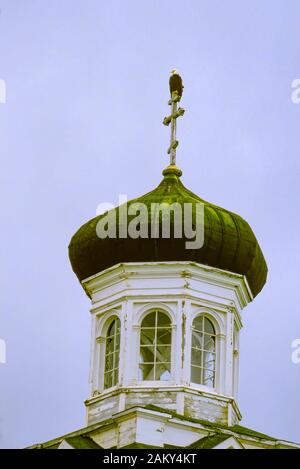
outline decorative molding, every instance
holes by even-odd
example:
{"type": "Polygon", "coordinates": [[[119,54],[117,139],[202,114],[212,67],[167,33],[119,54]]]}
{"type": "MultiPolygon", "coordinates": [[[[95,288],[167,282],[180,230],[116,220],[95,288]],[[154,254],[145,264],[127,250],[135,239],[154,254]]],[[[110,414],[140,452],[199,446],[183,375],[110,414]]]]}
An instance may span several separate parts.
{"type": "Polygon", "coordinates": [[[137,278],[143,279],[166,278],[170,279],[175,278],[182,277],[182,272],[188,272],[188,277],[200,281],[204,281],[213,285],[233,289],[235,290],[241,307],[244,307],[253,297],[245,276],[215,268],[210,267],[192,262],[159,262],[155,263],[129,263],[119,264],[103,271],[89,278],[82,281],[82,284],[93,299],[93,293],[102,291],[107,287],[115,286],[120,283],[124,282],[123,278],[120,279],[120,275],[124,277],[125,272],[130,278],[130,290],[137,278]],[[181,268],[188,266],[189,270],[181,268]]]}
{"type": "Polygon", "coordinates": [[[106,343],[105,342],[105,337],[103,336],[100,336],[96,337],[96,342],[100,344],[106,343]]]}
{"type": "Polygon", "coordinates": [[[222,333],[218,333],[217,335],[216,333],[216,338],[222,340],[226,340],[226,334],[222,333]]]}
{"type": "Polygon", "coordinates": [[[192,274],[191,273],[189,270],[182,270],[181,275],[182,277],[186,277],[190,278],[192,274]]]}

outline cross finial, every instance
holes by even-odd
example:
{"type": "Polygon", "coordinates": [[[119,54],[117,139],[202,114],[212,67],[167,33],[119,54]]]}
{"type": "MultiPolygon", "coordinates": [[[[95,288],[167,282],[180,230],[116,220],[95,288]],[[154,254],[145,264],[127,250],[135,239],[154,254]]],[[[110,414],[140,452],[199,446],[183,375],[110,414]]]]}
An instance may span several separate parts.
{"type": "MultiPolygon", "coordinates": [[[[171,123],[171,128],[170,145],[167,152],[170,154],[170,167],[176,168],[176,149],[179,143],[176,137],[176,121],[179,116],[183,116],[185,110],[182,108],[177,108],[178,103],[181,99],[183,91],[184,86],[183,85],[182,78],[176,70],[172,70],[169,81],[169,85],[171,98],[168,103],[171,107],[171,114],[163,119],[163,125],[169,126],[171,123]]],[[[177,170],[181,173],[179,169],[177,170]]]]}

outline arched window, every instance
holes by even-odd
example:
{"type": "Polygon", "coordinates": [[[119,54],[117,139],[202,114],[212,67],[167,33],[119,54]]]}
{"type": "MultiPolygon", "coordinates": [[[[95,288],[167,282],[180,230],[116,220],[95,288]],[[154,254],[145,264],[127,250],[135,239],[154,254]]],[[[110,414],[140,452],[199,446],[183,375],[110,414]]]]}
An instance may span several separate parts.
{"type": "Polygon", "coordinates": [[[141,325],[140,346],[140,353],[139,376],[139,380],[158,380],[165,381],[170,379],[171,371],[171,332],[172,334],[171,322],[167,314],[160,311],[152,311],[144,318],[141,325]]]}
{"type": "Polygon", "coordinates": [[[106,389],[114,386],[118,383],[119,367],[120,338],[120,320],[117,318],[115,318],[109,327],[106,335],[105,344],[105,357],[104,380],[104,388],[106,389]]]}
{"type": "Polygon", "coordinates": [[[203,315],[199,315],[193,320],[192,331],[191,365],[191,382],[204,385],[211,387],[215,387],[215,374],[216,352],[216,347],[215,343],[216,339],[215,329],[211,321],[203,315]]]}

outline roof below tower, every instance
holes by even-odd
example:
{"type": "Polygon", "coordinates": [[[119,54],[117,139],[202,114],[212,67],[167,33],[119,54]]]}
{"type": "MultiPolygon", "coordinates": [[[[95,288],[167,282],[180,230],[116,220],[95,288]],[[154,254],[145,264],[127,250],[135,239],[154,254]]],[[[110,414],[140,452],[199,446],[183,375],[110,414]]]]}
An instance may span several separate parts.
{"type": "Polygon", "coordinates": [[[143,407],[134,407],[118,413],[111,418],[43,443],[31,446],[27,449],[109,449],[120,448],[124,449],[163,448],[210,449],[228,448],[235,449],[300,449],[300,445],[298,444],[274,438],[262,433],[244,427],[239,425],[229,426],[217,424],[209,421],[193,419],[169,410],[151,405],[143,407]],[[174,433],[174,424],[178,431],[174,433]],[[155,431],[156,425],[159,430],[155,431]]]}
{"type": "MultiPolygon", "coordinates": [[[[164,178],[157,188],[141,197],[128,202],[128,208],[134,204],[144,204],[148,211],[148,237],[134,239],[128,236],[122,238],[117,230],[116,237],[100,238],[97,234],[97,226],[108,214],[103,214],[90,220],[81,227],[72,238],[69,247],[69,255],[73,270],[80,281],[100,272],[118,263],[131,262],[191,261],[239,274],[245,275],[251,289],[253,296],[257,295],[265,284],[267,276],[267,265],[257,240],[248,223],[236,214],[205,201],[186,188],[180,180],[178,171],[164,171],[164,178]],[[186,242],[191,240],[184,235],[180,238],[174,237],[174,218],[171,217],[170,238],[162,238],[162,218],[159,219],[159,238],[151,237],[151,214],[152,204],[163,204],[171,205],[175,203],[180,204],[184,212],[185,204],[192,204],[192,212],[193,230],[196,226],[196,204],[203,204],[204,210],[204,243],[200,249],[186,249],[186,242]]],[[[120,206],[114,212],[116,217],[117,227],[120,220],[120,206]]],[[[128,214],[128,225],[134,217],[128,214]]]]}

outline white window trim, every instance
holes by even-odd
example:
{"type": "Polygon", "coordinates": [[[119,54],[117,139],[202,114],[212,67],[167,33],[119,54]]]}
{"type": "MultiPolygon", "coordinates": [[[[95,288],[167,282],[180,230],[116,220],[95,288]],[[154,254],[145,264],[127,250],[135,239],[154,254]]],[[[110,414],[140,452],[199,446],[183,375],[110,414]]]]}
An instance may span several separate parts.
{"type": "Polygon", "coordinates": [[[150,303],[142,307],[137,313],[135,317],[137,321],[132,327],[136,332],[135,337],[135,385],[142,387],[162,387],[175,385],[176,349],[176,338],[177,326],[175,322],[176,317],[174,312],[171,308],[164,304],[158,303],[150,303]],[[170,379],[165,381],[161,380],[138,380],[139,366],[141,331],[141,325],[144,319],[147,315],[154,311],[160,311],[168,316],[170,320],[171,324],[171,364],[170,379]]]}
{"type": "Polygon", "coordinates": [[[96,336],[95,353],[96,358],[95,367],[95,383],[97,392],[104,393],[112,391],[120,386],[120,357],[122,352],[123,342],[124,338],[122,332],[122,321],[120,311],[116,310],[111,310],[106,314],[102,315],[99,319],[99,323],[97,329],[101,334],[96,336]],[[106,345],[106,336],[109,328],[114,319],[119,319],[120,323],[120,343],[119,366],[119,377],[118,382],[115,386],[108,388],[104,388],[105,355],[106,345]]]}
{"type": "Polygon", "coordinates": [[[226,365],[221,358],[222,353],[221,346],[222,339],[224,339],[225,335],[223,323],[220,320],[218,313],[210,308],[198,308],[190,314],[189,320],[189,324],[187,326],[187,349],[186,347],[187,354],[186,358],[189,366],[187,368],[189,373],[188,380],[188,384],[191,388],[199,390],[199,391],[208,392],[222,393],[222,388],[221,375],[222,367],[226,365]],[[203,316],[210,320],[214,326],[216,339],[215,346],[216,359],[215,366],[215,383],[214,387],[207,386],[202,384],[195,383],[191,381],[191,349],[192,341],[193,323],[194,319],[199,316],[203,316]]]}

